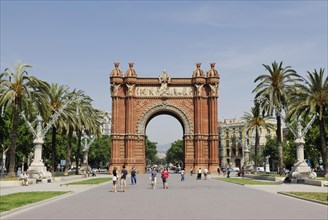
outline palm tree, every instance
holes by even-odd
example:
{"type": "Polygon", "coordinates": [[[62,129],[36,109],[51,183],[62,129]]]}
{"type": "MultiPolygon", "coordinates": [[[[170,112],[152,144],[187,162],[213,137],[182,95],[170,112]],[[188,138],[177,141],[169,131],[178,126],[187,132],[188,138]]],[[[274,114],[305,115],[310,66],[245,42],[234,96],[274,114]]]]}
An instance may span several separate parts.
{"type": "MultiPolygon", "coordinates": [[[[47,113],[45,117],[45,121],[49,121],[52,115],[60,109],[69,98],[69,90],[68,86],[64,85],[59,85],[56,83],[52,83],[49,88],[47,94],[48,98],[47,109],[48,109],[47,113]]],[[[62,128],[63,127],[63,123],[66,123],[60,117],[59,120],[53,124],[52,129],[52,156],[51,165],[54,170],[57,166],[56,165],[57,161],[56,154],[56,140],[57,130],[62,128]]]]}
{"type": "Polygon", "coordinates": [[[258,103],[255,103],[255,106],[251,108],[251,112],[245,112],[242,118],[245,122],[244,129],[247,133],[250,132],[254,132],[255,130],[255,144],[254,148],[255,152],[255,168],[257,167],[258,163],[257,159],[258,155],[259,139],[260,141],[260,134],[259,134],[261,129],[274,129],[274,125],[270,120],[273,118],[269,116],[265,116],[260,113],[260,107],[258,103]]]}
{"type": "Polygon", "coordinates": [[[313,72],[308,72],[308,79],[304,79],[304,84],[296,84],[295,87],[290,97],[290,101],[289,112],[288,116],[290,117],[293,115],[300,116],[304,116],[315,113],[319,116],[318,118],[320,133],[320,140],[321,152],[323,161],[323,165],[325,172],[325,177],[328,178],[328,166],[327,149],[325,137],[326,137],[325,123],[324,116],[327,115],[328,103],[328,76],[324,77],[324,69],[320,68],[319,73],[315,68],[313,72]]]}
{"type": "Polygon", "coordinates": [[[9,159],[8,176],[15,176],[15,165],[17,134],[18,130],[19,118],[19,114],[21,110],[28,110],[27,107],[32,105],[28,102],[34,101],[34,98],[41,97],[40,94],[46,89],[47,83],[27,74],[26,68],[32,67],[28,64],[24,64],[18,61],[14,65],[14,71],[8,67],[0,76],[0,86],[2,94],[0,98],[0,106],[4,106],[11,105],[12,113],[12,120],[11,143],[10,148],[9,159]],[[5,79],[6,76],[9,79],[5,79]]]}
{"type": "Polygon", "coordinates": [[[279,65],[275,60],[272,64],[272,68],[268,65],[262,64],[268,72],[268,74],[264,74],[257,77],[253,82],[260,82],[252,92],[256,92],[255,99],[261,98],[265,98],[269,102],[262,102],[262,107],[266,110],[269,115],[272,115],[274,109],[276,114],[277,126],[276,132],[279,157],[279,172],[282,176],[284,167],[283,158],[282,140],[281,127],[281,117],[282,111],[287,105],[287,94],[291,87],[296,81],[300,80],[299,75],[290,66],[282,67],[282,61],[279,65]]]}
{"type": "MultiPolygon", "coordinates": [[[[83,131],[84,129],[87,134],[92,134],[98,136],[100,136],[100,123],[99,125],[100,117],[100,113],[92,107],[91,103],[92,99],[89,96],[85,95],[83,91],[80,90],[76,92],[76,96],[78,100],[77,105],[76,103],[77,114],[77,118],[76,123],[74,127],[77,135],[78,140],[78,144],[76,154],[76,166],[78,167],[79,163],[79,159],[81,159],[81,140],[83,131]]],[[[78,169],[76,169],[76,174],[78,174],[78,169]]]]}

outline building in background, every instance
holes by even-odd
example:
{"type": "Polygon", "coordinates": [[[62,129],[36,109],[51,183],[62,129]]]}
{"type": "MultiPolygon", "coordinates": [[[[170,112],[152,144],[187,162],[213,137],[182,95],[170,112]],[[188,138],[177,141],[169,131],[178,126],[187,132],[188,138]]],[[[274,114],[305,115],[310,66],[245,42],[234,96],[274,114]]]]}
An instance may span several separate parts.
{"type": "MultiPolygon", "coordinates": [[[[251,153],[254,152],[255,138],[255,132],[250,131],[247,133],[248,139],[245,138],[244,126],[245,124],[243,120],[238,119],[234,118],[235,119],[225,119],[219,122],[219,161],[220,167],[225,168],[228,164],[232,167],[236,167],[241,168],[244,163],[244,147],[242,146],[250,145],[251,153]]],[[[269,139],[275,136],[275,130],[265,129],[260,129],[259,155],[268,140],[269,139]]],[[[252,161],[252,158],[249,159],[252,161]]]]}
{"type": "Polygon", "coordinates": [[[102,135],[110,135],[111,133],[111,113],[109,112],[103,112],[103,119],[102,123],[101,128],[102,135]]]}

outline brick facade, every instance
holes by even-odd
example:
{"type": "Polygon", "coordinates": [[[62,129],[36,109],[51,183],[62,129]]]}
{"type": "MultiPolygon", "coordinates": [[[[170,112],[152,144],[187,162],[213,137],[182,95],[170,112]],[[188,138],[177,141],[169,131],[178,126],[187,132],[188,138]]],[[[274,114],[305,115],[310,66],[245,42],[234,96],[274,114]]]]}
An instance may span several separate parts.
{"type": "Polygon", "coordinates": [[[211,69],[207,72],[206,76],[200,68],[200,63],[196,64],[197,68],[193,73],[191,78],[172,78],[164,71],[160,77],[156,78],[139,78],[133,67],[133,63],[129,63],[129,68],[124,75],[119,68],[119,63],[115,63],[115,67],[112,71],[110,75],[112,106],[111,153],[110,164],[110,170],[115,166],[119,168],[124,164],[126,165],[128,170],[135,165],[141,174],[145,169],[146,164],[145,151],[145,132],[146,126],[150,120],[158,115],[167,114],[176,118],[181,124],[183,128],[184,149],[185,159],[184,163],[186,168],[193,167],[195,171],[199,167],[208,167],[209,171],[215,172],[218,165],[218,105],[219,83],[220,78],[214,64],[211,64],[211,69]]]}

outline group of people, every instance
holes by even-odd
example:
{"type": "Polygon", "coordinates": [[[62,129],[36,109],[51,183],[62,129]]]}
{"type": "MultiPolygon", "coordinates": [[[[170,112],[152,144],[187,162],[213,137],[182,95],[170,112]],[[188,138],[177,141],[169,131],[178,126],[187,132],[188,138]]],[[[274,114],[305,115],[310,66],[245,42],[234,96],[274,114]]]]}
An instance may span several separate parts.
{"type": "MultiPolygon", "coordinates": [[[[168,189],[168,181],[169,173],[168,168],[165,167],[160,173],[161,173],[161,176],[163,185],[163,189],[168,189]]],[[[151,183],[151,187],[154,189],[156,189],[157,180],[157,176],[158,170],[157,171],[156,167],[152,167],[152,170],[150,176],[151,183]]]]}
{"type": "MultiPolygon", "coordinates": [[[[120,174],[116,166],[113,169],[113,177],[112,192],[117,192],[117,187],[118,181],[120,184],[120,190],[121,192],[125,192],[128,172],[126,169],[125,165],[123,165],[120,174]]],[[[151,182],[150,184],[152,189],[156,189],[157,183],[157,175],[160,174],[162,181],[163,185],[163,189],[168,189],[168,184],[169,172],[167,167],[160,171],[155,166],[151,168],[150,177],[148,178],[152,181],[151,182]]],[[[205,167],[203,171],[201,167],[198,168],[196,181],[197,180],[201,180],[202,179],[202,175],[204,176],[204,180],[207,180],[208,175],[209,171],[207,167],[205,167]]],[[[137,170],[135,166],[133,166],[131,172],[131,185],[135,185],[137,182],[137,170]]],[[[181,169],[180,173],[181,177],[180,181],[184,183],[185,177],[185,173],[184,169],[181,169]]],[[[193,173],[193,169],[194,168],[190,167],[190,174],[192,177],[193,173]]],[[[220,168],[218,168],[218,172],[220,176],[220,168]]],[[[229,173],[228,176],[229,178],[229,173]]]]}
{"type": "MultiPolygon", "coordinates": [[[[201,180],[202,176],[202,169],[200,166],[197,172],[197,176],[196,180],[201,180]]],[[[204,170],[203,175],[204,173],[204,180],[207,180],[208,172],[208,170],[205,166],[204,170]]],[[[192,173],[193,171],[191,166],[190,173],[192,177],[192,173]]]]}
{"type": "Polygon", "coordinates": [[[22,172],[24,173],[21,173],[19,177],[22,182],[23,187],[24,186],[28,186],[29,184],[29,174],[26,172],[22,172]]]}
{"type": "MultiPolygon", "coordinates": [[[[127,183],[127,178],[128,172],[126,169],[125,165],[123,165],[121,172],[120,174],[116,166],[113,169],[113,173],[112,182],[113,180],[112,188],[112,192],[117,192],[117,182],[120,181],[120,190],[121,192],[125,192],[127,183]]],[[[137,179],[136,174],[137,174],[137,170],[135,166],[133,166],[131,172],[131,184],[133,185],[137,183],[137,179]]]]}

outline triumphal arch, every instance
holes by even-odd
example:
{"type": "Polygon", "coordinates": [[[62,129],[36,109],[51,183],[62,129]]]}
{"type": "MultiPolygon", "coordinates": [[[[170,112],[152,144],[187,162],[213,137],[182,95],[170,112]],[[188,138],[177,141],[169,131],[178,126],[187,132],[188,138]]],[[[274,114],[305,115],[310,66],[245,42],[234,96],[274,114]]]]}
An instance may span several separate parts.
{"type": "Polygon", "coordinates": [[[111,155],[110,162],[110,170],[115,166],[120,169],[124,163],[129,171],[135,165],[140,173],[144,172],[146,167],[145,146],[146,128],[149,121],[156,116],[163,114],[167,114],[173,116],[181,123],[183,130],[184,154],[184,162],[186,169],[193,167],[195,171],[200,167],[207,167],[211,173],[217,170],[218,162],[218,106],[219,84],[220,78],[218,72],[215,68],[215,63],[210,63],[210,68],[205,74],[201,67],[201,63],[197,63],[191,78],[175,78],[165,71],[155,78],[143,78],[139,77],[133,63],[129,63],[129,69],[124,73],[119,69],[119,63],[114,63],[115,68],[111,71],[110,78],[112,105],[111,155]]]}

